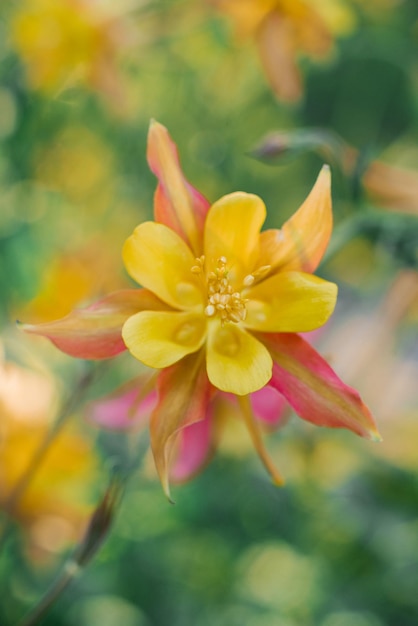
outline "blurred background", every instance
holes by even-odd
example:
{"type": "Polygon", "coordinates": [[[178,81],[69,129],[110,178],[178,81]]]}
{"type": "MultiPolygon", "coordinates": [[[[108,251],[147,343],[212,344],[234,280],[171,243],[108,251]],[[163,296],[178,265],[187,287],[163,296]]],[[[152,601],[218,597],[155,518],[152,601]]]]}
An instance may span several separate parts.
{"type": "Polygon", "coordinates": [[[0,7],[0,419],[1,590],[0,625],[11,626],[39,600],[80,538],[115,465],[124,465],[127,450],[137,460],[109,537],[96,558],[45,616],[45,626],[188,626],[416,626],[418,618],[418,10],[417,0],[293,0],[126,0],[117,3],[104,0],[5,0],[0,7]],[[15,320],[38,322],[56,319],[112,290],[131,285],[119,255],[124,241],[138,223],[151,216],[155,179],[145,162],[146,138],[150,117],[166,125],[178,146],[186,177],[211,201],[237,189],[261,195],[269,211],[267,227],[278,227],[302,204],[324,161],[333,169],[334,235],[318,274],[339,284],[340,294],[335,316],[312,340],[346,383],[356,387],[376,417],[384,443],[374,444],[346,432],[315,428],[293,416],[267,440],[268,449],[288,482],[282,490],[272,486],[239,422],[231,425],[213,462],[190,483],[174,488],[175,507],[166,502],[147,451],[147,432],[107,433],[85,420],[84,402],[102,396],[141,372],[139,364],[126,354],[100,367],[62,355],[44,339],[25,336],[15,329],[15,320]],[[38,449],[58,420],[60,430],[20,495],[15,492],[38,449]]]}

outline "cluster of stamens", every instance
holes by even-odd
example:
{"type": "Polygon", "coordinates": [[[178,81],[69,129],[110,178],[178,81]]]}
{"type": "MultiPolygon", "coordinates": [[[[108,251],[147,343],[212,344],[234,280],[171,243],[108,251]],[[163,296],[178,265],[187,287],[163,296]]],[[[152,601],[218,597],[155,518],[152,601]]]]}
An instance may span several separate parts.
{"type": "MultiPolygon", "coordinates": [[[[230,283],[228,276],[227,259],[221,256],[217,261],[216,268],[207,275],[207,284],[208,302],[205,311],[206,317],[212,317],[219,315],[222,323],[229,322],[238,323],[245,320],[247,312],[245,304],[247,300],[243,298],[239,292],[235,291],[230,283]]],[[[192,267],[192,272],[196,274],[203,274],[205,259],[203,256],[196,260],[196,265],[192,267]]]]}

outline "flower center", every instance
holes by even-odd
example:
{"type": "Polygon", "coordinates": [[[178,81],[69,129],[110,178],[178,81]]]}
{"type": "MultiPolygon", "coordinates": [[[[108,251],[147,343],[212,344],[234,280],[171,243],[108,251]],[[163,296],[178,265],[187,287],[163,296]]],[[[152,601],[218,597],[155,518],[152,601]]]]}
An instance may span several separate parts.
{"type": "MultiPolygon", "coordinates": [[[[205,309],[205,316],[210,317],[220,316],[222,323],[231,322],[238,323],[245,320],[247,314],[246,305],[247,300],[242,297],[240,292],[234,290],[228,277],[228,263],[226,257],[220,257],[214,270],[209,273],[206,278],[207,300],[207,305],[205,309]]],[[[192,273],[204,275],[204,269],[205,257],[196,258],[196,265],[192,267],[192,273]]]]}

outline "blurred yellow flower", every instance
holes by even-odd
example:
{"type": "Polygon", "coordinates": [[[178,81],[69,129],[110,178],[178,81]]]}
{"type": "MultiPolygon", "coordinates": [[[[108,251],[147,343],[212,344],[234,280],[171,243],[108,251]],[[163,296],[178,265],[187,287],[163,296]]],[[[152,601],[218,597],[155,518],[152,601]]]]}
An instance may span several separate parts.
{"type": "Polygon", "coordinates": [[[61,192],[75,205],[79,205],[90,213],[97,213],[105,211],[114,200],[116,177],[114,155],[109,145],[97,134],[84,127],[76,125],[69,125],[55,135],[53,140],[37,150],[35,167],[37,180],[48,187],[61,192]]]}
{"type": "Polygon", "coordinates": [[[297,64],[297,55],[301,52],[314,57],[324,56],[331,50],[334,34],[348,31],[353,28],[355,21],[354,13],[344,0],[324,0],[317,2],[310,0],[209,0],[209,2],[235,22],[239,36],[249,36],[254,38],[259,51],[265,72],[273,90],[278,98],[287,101],[296,101],[302,95],[302,83],[297,64]]]}
{"type": "Polygon", "coordinates": [[[105,93],[115,99],[120,97],[120,86],[115,62],[118,50],[123,44],[125,26],[120,18],[109,13],[102,1],[72,0],[26,0],[21,5],[15,17],[12,29],[12,35],[15,47],[25,63],[29,81],[33,88],[49,93],[59,90],[76,80],[88,87],[105,93]]]}
{"type": "Polygon", "coordinates": [[[26,526],[32,541],[46,551],[53,552],[77,535],[88,511],[86,491],[89,487],[95,474],[96,460],[90,444],[74,426],[64,428],[46,453],[41,464],[18,501],[11,506],[12,493],[49,430],[57,400],[57,391],[53,379],[10,362],[0,362],[0,411],[2,418],[0,425],[0,510],[4,509],[26,526]]]}

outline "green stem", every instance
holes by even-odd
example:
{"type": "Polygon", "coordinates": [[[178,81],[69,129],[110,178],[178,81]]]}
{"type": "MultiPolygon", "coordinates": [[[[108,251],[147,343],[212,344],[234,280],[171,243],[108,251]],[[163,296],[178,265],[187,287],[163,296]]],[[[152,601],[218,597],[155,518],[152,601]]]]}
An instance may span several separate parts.
{"type": "Polygon", "coordinates": [[[66,565],[61,574],[51,586],[37,606],[30,613],[26,615],[20,623],[19,626],[32,626],[38,623],[40,620],[70,584],[78,574],[80,569],[74,561],[69,561],[66,565]]]}
{"type": "Polygon", "coordinates": [[[35,626],[49,610],[56,601],[73,581],[91,561],[96,554],[107,537],[116,512],[119,507],[128,474],[114,474],[111,478],[105,493],[92,516],[84,537],[75,549],[73,556],[69,559],[56,579],[39,602],[21,621],[17,626],[35,626]]]}

